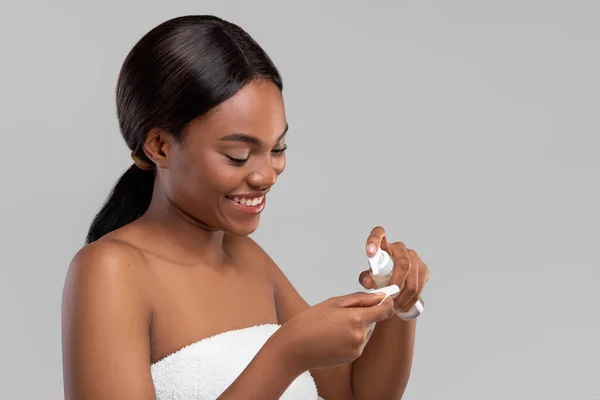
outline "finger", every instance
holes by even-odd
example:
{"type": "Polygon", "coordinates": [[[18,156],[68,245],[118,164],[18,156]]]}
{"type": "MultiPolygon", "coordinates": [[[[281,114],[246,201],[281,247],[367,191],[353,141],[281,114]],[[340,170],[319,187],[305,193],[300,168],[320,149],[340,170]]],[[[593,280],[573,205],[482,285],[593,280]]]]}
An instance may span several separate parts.
{"type": "Polygon", "coordinates": [[[427,265],[423,263],[422,266],[423,266],[422,271],[424,272],[420,272],[420,279],[424,287],[426,285],[430,278],[430,273],[429,269],[427,265]]]}
{"type": "Polygon", "coordinates": [[[366,250],[367,248],[367,256],[371,257],[375,255],[376,251],[380,248],[390,253],[390,250],[388,242],[386,233],[383,227],[377,225],[371,232],[367,239],[366,250]]]}
{"type": "Polygon", "coordinates": [[[404,287],[394,301],[396,310],[403,312],[408,312],[418,299],[420,288],[421,286],[419,280],[419,267],[420,261],[418,257],[415,257],[416,253],[412,250],[407,250],[411,263],[411,267],[409,270],[406,278],[404,287]]]}
{"type": "Polygon", "coordinates": [[[410,256],[406,247],[403,242],[395,242],[390,245],[390,247],[393,253],[392,257],[394,264],[394,269],[393,269],[389,284],[396,284],[402,290],[405,285],[405,281],[408,276],[409,272],[411,268],[411,261],[410,256]]]}
{"type": "Polygon", "coordinates": [[[387,296],[383,293],[356,292],[345,296],[340,296],[337,300],[337,305],[343,308],[360,307],[370,307],[374,306],[378,304],[387,296]]]}
{"type": "Polygon", "coordinates": [[[428,266],[423,261],[415,250],[409,249],[408,248],[408,252],[411,259],[411,264],[416,264],[418,267],[419,290],[417,296],[414,296],[418,299],[421,295],[422,292],[430,277],[430,272],[428,266]]]}
{"type": "Polygon", "coordinates": [[[394,303],[392,298],[388,297],[380,304],[367,308],[361,310],[363,320],[365,324],[372,324],[384,320],[388,319],[395,314],[394,303]]]}
{"type": "Polygon", "coordinates": [[[415,302],[420,299],[423,291],[426,285],[429,280],[430,274],[428,266],[419,258],[419,288],[418,292],[416,296],[415,302]]]}
{"type": "Polygon", "coordinates": [[[371,272],[370,270],[365,270],[360,273],[359,278],[359,282],[364,288],[369,289],[376,289],[377,287],[372,277],[371,272]]]}

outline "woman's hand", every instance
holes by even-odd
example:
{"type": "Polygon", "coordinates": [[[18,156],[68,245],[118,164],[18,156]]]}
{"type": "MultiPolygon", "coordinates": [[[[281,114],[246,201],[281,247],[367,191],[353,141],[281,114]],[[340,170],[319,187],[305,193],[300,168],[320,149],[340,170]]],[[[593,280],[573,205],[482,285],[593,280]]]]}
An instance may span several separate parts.
{"type": "MultiPolygon", "coordinates": [[[[384,228],[378,226],[372,230],[367,240],[366,250],[369,257],[373,256],[379,248],[387,252],[394,262],[394,268],[389,285],[396,284],[401,290],[400,294],[394,299],[394,307],[397,312],[408,312],[419,299],[426,283],[429,279],[429,270],[427,265],[421,260],[416,251],[409,249],[401,242],[388,243],[384,228]]],[[[374,289],[376,286],[371,275],[371,271],[367,269],[359,274],[359,280],[362,286],[368,289],[374,289]]]]}
{"type": "Polygon", "coordinates": [[[395,314],[391,298],[387,298],[382,302],[385,296],[379,293],[356,292],[352,294],[331,298],[309,308],[293,317],[285,323],[281,327],[271,338],[284,349],[286,361],[294,363],[292,367],[295,371],[301,372],[311,369],[336,366],[352,362],[360,356],[372,332],[373,323],[390,318],[395,314]]]}

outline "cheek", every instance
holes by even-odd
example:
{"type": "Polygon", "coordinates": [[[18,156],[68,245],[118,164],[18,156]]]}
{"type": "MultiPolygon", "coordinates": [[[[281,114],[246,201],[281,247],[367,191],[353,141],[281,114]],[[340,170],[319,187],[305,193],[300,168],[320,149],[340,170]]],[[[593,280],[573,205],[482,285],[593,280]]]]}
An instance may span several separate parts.
{"type": "Polygon", "coordinates": [[[198,165],[200,178],[204,181],[203,185],[206,189],[210,189],[213,193],[212,194],[220,195],[229,192],[238,187],[240,183],[244,178],[243,169],[228,165],[222,160],[218,160],[211,156],[212,159],[207,159],[207,162],[198,165]]]}
{"type": "Polygon", "coordinates": [[[175,185],[174,190],[182,196],[182,201],[199,201],[211,197],[211,193],[215,192],[218,181],[216,174],[217,167],[207,159],[206,155],[185,153],[181,155],[176,161],[176,165],[171,172],[171,180],[175,185]]]}

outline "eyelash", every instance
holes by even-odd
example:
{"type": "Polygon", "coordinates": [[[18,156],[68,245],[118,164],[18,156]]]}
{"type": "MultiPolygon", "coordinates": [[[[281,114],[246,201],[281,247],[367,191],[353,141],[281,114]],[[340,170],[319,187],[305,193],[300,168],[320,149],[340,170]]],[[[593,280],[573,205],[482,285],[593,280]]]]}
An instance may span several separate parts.
{"type": "MultiPolygon", "coordinates": [[[[228,156],[227,157],[233,164],[237,166],[241,166],[243,165],[248,161],[249,157],[244,159],[238,159],[228,156]]],[[[279,156],[283,154],[287,149],[288,145],[284,145],[284,147],[280,149],[278,149],[272,150],[272,152],[275,156],[279,156]]]]}

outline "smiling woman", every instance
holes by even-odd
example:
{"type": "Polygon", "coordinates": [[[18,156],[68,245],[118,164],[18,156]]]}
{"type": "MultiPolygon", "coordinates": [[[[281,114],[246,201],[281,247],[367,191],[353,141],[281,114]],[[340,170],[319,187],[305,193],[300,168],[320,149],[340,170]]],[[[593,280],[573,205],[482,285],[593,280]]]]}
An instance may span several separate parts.
{"type": "Polygon", "coordinates": [[[125,60],[117,86],[117,105],[120,128],[136,162],[123,176],[89,230],[88,242],[93,242],[108,233],[135,220],[148,210],[152,196],[158,196],[178,206],[179,210],[198,223],[218,229],[226,228],[244,234],[256,228],[257,220],[243,220],[221,201],[226,194],[246,189],[237,187],[244,181],[243,175],[252,169],[249,182],[253,187],[253,197],[262,197],[285,167],[283,138],[287,125],[281,92],[282,82],[279,73],[268,56],[241,28],[213,16],[175,18],[155,28],[137,43],[125,60]],[[179,166],[175,173],[170,164],[179,166]],[[154,189],[155,180],[161,182],[154,189]]]}
{"type": "MultiPolygon", "coordinates": [[[[309,307],[273,261],[249,236],[257,227],[268,193],[286,167],[286,137],[288,129],[279,72],[262,48],[240,27],[213,16],[187,16],[166,21],[141,38],[124,61],[117,84],[116,97],[119,125],[134,162],[118,181],[89,228],[86,245],[72,258],[63,293],[63,361],[66,399],[266,399],[316,399],[318,395],[330,399],[399,398],[404,390],[412,358],[414,323],[392,318],[394,310],[391,298],[382,302],[382,294],[353,293],[309,307]],[[383,376],[370,374],[368,366],[379,364],[383,355],[389,356],[396,372],[383,376]],[[374,331],[372,324],[383,321],[374,331]]],[[[370,240],[379,245],[374,235],[370,240]]]]}

